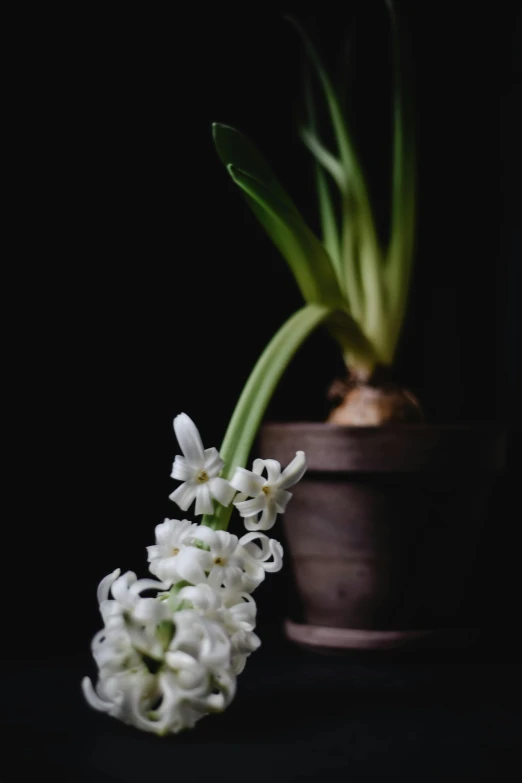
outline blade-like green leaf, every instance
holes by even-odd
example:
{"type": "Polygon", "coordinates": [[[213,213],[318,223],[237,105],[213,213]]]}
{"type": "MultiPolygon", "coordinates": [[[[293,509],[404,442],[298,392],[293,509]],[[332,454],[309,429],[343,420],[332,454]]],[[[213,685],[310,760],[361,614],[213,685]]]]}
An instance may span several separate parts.
{"type": "Polygon", "coordinates": [[[321,142],[315,133],[307,129],[301,129],[301,138],[318,163],[329,173],[336,183],[341,192],[345,192],[347,188],[347,184],[345,171],[341,163],[321,142]]]}
{"type": "MultiPolygon", "coordinates": [[[[272,339],[255,365],[239,399],[229,424],[220,452],[225,464],[222,475],[230,479],[236,467],[244,467],[249,455],[267,406],[286,368],[297,351],[313,330],[323,323],[331,319],[333,331],[338,331],[340,338],[348,351],[352,349],[362,358],[366,353],[365,360],[371,365],[373,358],[373,350],[353,319],[345,313],[336,311],[322,305],[310,304],[305,306],[292,316],[280,329],[272,339]]],[[[203,517],[203,524],[219,529],[226,529],[232,509],[231,505],[227,508],[220,507],[215,515],[203,517]]]]}
{"type": "Polygon", "coordinates": [[[342,281],[341,286],[345,293],[352,314],[360,323],[364,320],[365,304],[361,276],[359,250],[358,220],[356,214],[357,206],[351,194],[344,194],[341,203],[341,233],[342,281]]]}
{"type": "Polygon", "coordinates": [[[405,87],[406,75],[401,52],[400,33],[397,16],[392,0],[386,0],[391,22],[394,79],[393,110],[394,140],[392,178],[392,203],[391,232],[387,258],[387,273],[389,288],[390,324],[388,354],[391,362],[397,344],[405,312],[410,283],[413,255],[416,213],[416,154],[413,110],[410,91],[405,87]]]}
{"type": "MultiPolygon", "coordinates": [[[[323,242],[331,259],[341,291],[346,295],[346,291],[344,287],[344,278],[342,265],[340,241],[337,219],[328,181],[322,166],[315,162],[316,183],[321,223],[323,242]]],[[[313,95],[309,74],[307,70],[304,75],[304,90],[308,119],[308,126],[312,132],[317,133],[317,121],[313,95]]]]}
{"type": "Polygon", "coordinates": [[[359,377],[365,377],[369,378],[373,369],[382,360],[374,344],[363,331],[357,321],[345,311],[336,311],[328,320],[327,324],[329,331],[342,347],[346,365],[357,369],[359,377]]]}
{"type": "Polygon", "coordinates": [[[228,169],[233,179],[242,189],[248,197],[249,204],[272,240],[286,259],[293,273],[305,300],[342,309],[347,307],[341,292],[329,257],[322,244],[307,226],[299,214],[281,201],[259,181],[247,173],[229,164],[228,169]]]}
{"type": "Polygon", "coordinates": [[[315,69],[324,92],[337,142],[341,159],[346,171],[346,178],[360,206],[360,218],[363,222],[363,231],[376,239],[374,223],[365,181],[354,144],[348,131],[347,123],[331,81],[318,53],[310,38],[298,22],[291,16],[286,16],[287,20],[294,26],[301,38],[306,51],[311,62],[315,69]]]}
{"type": "Polygon", "coordinates": [[[352,312],[367,330],[367,324],[375,332],[375,323],[381,316],[375,313],[384,300],[380,295],[378,305],[367,301],[367,293],[381,288],[380,278],[383,273],[381,267],[381,254],[372,211],[366,184],[354,143],[349,133],[347,123],[337,96],[326,70],[310,38],[296,20],[291,17],[287,17],[299,33],[309,58],[316,72],[324,93],[345,174],[346,187],[343,195],[342,262],[344,269],[343,279],[346,283],[343,287],[352,312]],[[360,279],[362,285],[354,292],[354,287],[360,279]]]}
{"type": "Polygon", "coordinates": [[[231,165],[247,173],[265,186],[270,192],[290,209],[297,211],[290,197],[280,183],[265,159],[253,143],[241,133],[232,127],[218,123],[212,125],[214,142],[219,156],[225,166],[231,165]]]}
{"type": "Polygon", "coordinates": [[[330,188],[323,169],[318,165],[316,165],[316,176],[318,197],[323,237],[323,241],[337,276],[339,286],[342,292],[345,293],[343,289],[344,284],[342,270],[342,265],[337,224],[331,197],[330,188]]]}

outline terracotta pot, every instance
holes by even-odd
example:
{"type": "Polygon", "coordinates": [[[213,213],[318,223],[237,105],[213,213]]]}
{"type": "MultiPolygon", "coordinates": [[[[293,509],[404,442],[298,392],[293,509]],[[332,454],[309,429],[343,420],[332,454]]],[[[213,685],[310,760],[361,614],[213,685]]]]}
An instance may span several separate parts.
{"type": "Polygon", "coordinates": [[[393,647],[465,640],[477,625],[480,574],[479,549],[495,477],[504,462],[505,436],[492,428],[473,426],[431,426],[422,424],[380,427],[342,427],[321,423],[265,424],[260,435],[259,453],[287,464],[299,449],[306,451],[309,470],[295,490],[284,519],[285,532],[302,613],[286,621],[287,636],[302,644],[336,649],[393,647]]]}

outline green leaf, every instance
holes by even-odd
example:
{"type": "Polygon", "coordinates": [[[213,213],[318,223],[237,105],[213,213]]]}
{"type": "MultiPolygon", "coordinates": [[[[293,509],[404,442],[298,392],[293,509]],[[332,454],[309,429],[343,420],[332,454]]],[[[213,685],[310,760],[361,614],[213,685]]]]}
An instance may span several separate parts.
{"type": "MultiPolygon", "coordinates": [[[[344,170],[344,179],[342,220],[341,261],[343,269],[341,287],[345,292],[351,311],[364,326],[365,331],[382,332],[380,311],[383,299],[381,293],[382,283],[381,254],[366,183],[355,146],[348,129],[347,123],[338,98],[325,68],[310,38],[296,20],[290,16],[286,17],[296,29],[301,38],[310,61],[316,72],[324,93],[344,170]],[[368,295],[373,296],[375,291],[379,294],[378,304],[368,301],[368,295]]],[[[323,153],[323,165],[327,161],[323,153]]],[[[319,150],[316,144],[316,155],[319,150]]]]}
{"type": "Polygon", "coordinates": [[[255,145],[240,132],[228,126],[217,123],[213,124],[213,135],[217,151],[233,179],[244,192],[250,207],[288,263],[306,302],[316,302],[344,308],[345,304],[334,273],[331,260],[327,252],[305,223],[294,204],[255,145]]]}
{"type": "Polygon", "coordinates": [[[347,186],[345,171],[341,163],[321,142],[315,133],[307,129],[302,129],[301,134],[301,138],[318,163],[329,173],[336,183],[341,192],[346,192],[347,186]]]}
{"type": "Polygon", "coordinates": [[[232,165],[256,179],[261,183],[278,199],[290,209],[297,212],[296,208],[291,199],[276,177],[268,163],[253,143],[241,133],[232,127],[218,123],[212,123],[213,139],[219,156],[226,167],[232,165]]]}
{"type": "Polygon", "coordinates": [[[327,72],[315,47],[310,38],[298,22],[292,16],[286,16],[287,20],[294,26],[302,40],[306,52],[316,72],[323,90],[330,115],[339,150],[340,157],[346,172],[345,176],[348,182],[361,206],[361,216],[364,221],[364,230],[374,234],[374,224],[365,181],[354,144],[348,130],[347,123],[337,96],[327,72]]]}
{"type": "Polygon", "coordinates": [[[330,259],[323,245],[309,228],[296,210],[289,207],[260,182],[249,174],[229,164],[228,169],[233,179],[248,197],[248,203],[274,243],[288,262],[304,298],[308,302],[313,302],[343,309],[346,305],[338,284],[330,259]]]}
{"type": "MultiPolygon", "coordinates": [[[[272,339],[257,362],[243,390],[230,421],[220,452],[225,464],[222,475],[230,479],[236,467],[245,466],[267,406],[286,368],[297,351],[309,335],[321,324],[327,322],[347,351],[352,351],[370,368],[376,359],[373,348],[361,331],[358,325],[348,314],[318,304],[308,304],[292,316],[280,329],[272,339]]],[[[220,507],[214,516],[204,516],[202,523],[217,529],[226,529],[233,507],[220,507]]]]}
{"type": "Polygon", "coordinates": [[[362,285],[359,252],[359,244],[360,238],[358,234],[357,207],[351,194],[344,194],[341,203],[341,235],[342,281],[341,286],[345,293],[352,314],[359,322],[363,323],[365,310],[365,303],[362,285]]]}
{"type": "MultiPolygon", "coordinates": [[[[338,223],[329,183],[322,165],[316,160],[315,164],[316,184],[320,214],[323,242],[332,261],[340,289],[345,297],[353,313],[352,304],[349,293],[346,288],[345,283],[338,223]]],[[[317,117],[310,75],[307,67],[304,74],[304,90],[308,124],[310,132],[317,134],[317,117]]]]}
{"type": "Polygon", "coordinates": [[[323,239],[323,242],[331,260],[335,272],[337,276],[338,284],[341,291],[346,297],[346,292],[344,289],[344,285],[338,228],[333,204],[328,181],[322,168],[316,163],[316,180],[321,222],[323,239]]]}
{"type": "Polygon", "coordinates": [[[393,114],[394,136],[392,176],[392,202],[391,233],[387,256],[387,275],[389,291],[390,323],[388,345],[389,362],[393,358],[405,313],[410,284],[413,256],[416,215],[416,159],[414,118],[411,94],[406,85],[406,71],[401,53],[400,31],[396,12],[392,0],[386,0],[391,24],[394,80],[393,95],[393,114]]]}

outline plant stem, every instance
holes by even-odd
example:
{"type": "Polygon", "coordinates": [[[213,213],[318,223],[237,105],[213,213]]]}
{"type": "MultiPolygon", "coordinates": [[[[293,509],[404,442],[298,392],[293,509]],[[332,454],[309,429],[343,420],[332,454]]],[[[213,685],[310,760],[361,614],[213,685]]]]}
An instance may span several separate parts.
{"type": "MultiPolygon", "coordinates": [[[[222,473],[224,477],[230,479],[237,466],[244,467],[268,404],[284,371],[297,351],[309,335],[321,324],[331,318],[334,331],[343,333],[345,344],[352,342],[355,351],[366,355],[371,363],[372,347],[360,331],[356,323],[347,314],[326,306],[315,304],[308,304],[295,313],[279,330],[262,353],[251,374],[237,403],[220,450],[221,456],[225,463],[222,473]]],[[[214,515],[205,515],[201,523],[216,529],[226,529],[234,506],[225,507],[219,506],[214,515]]]]}

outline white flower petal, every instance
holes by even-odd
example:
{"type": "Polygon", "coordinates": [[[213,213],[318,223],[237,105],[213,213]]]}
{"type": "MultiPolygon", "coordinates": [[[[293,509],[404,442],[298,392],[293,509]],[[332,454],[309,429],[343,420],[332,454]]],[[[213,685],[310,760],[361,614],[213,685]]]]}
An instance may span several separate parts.
{"type": "Polygon", "coordinates": [[[272,491],[272,498],[275,505],[278,513],[283,514],[285,511],[288,503],[292,497],[292,493],[286,490],[277,488],[272,491]]]}
{"type": "Polygon", "coordinates": [[[177,650],[175,651],[167,651],[165,655],[165,660],[170,667],[175,670],[187,667],[193,668],[196,663],[195,659],[187,653],[177,650]]]}
{"type": "Polygon", "coordinates": [[[252,596],[244,592],[239,591],[236,589],[231,589],[227,588],[220,591],[220,596],[224,606],[230,608],[236,605],[245,603],[246,602],[253,604],[255,607],[255,601],[252,596]]]}
{"type": "Polygon", "coordinates": [[[197,469],[190,465],[183,456],[177,455],[174,462],[171,474],[171,478],[185,482],[194,479],[197,473],[197,469]]]}
{"type": "Polygon", "coordinates": [[[277,483],[280,478],[281,472],[281,466],[279,462],[275,460],[271,459],[265,459],[264,462],[265,470],[266,468],[268,478],[267,479],[268,484],[273,485],[277,483]]]}
{"type": "Polygon", "coordinates": [[[260,518],[255,520],[250,518],[246,518],[245,523],[245,528],[250,531],[260,530],[263,531],[271,529],[275,524],[277,516],[277,509],[275,503],[271,501],[267,503],[262,513],[260,518]]]}
{"type": "Polygon", "coordinates": [[[216,476],[208,482],[210,491],[213,497],[222,505],[226,507],[230,504],[235,494],[235,489],[223,478],[216,476]]]}
{"type": "Polygon", "coordinates": [[[225,567],[221,566],[214,566],[210,572],[208,578],[208,583],[217,591],[223,586],[226,588],[238,588],[242,586],[243,572],[239,566],[229,566],[225,567]]]}
{"type": "Polygon", "coordinates": [[[176,568],[181,578],[193,584],[203,583],[206,582],[206,573],[212,566],[212,557],[209,552],[191,546],[187,546],[182,548],[176,558],[176,568]]]}
{"type": "Polygon", "coordinates": [[[197,491],[197,484],[182,483],[173,493],[170,494],[169,499],[176,503],[184,511],[186,511],[192,503],[196,497],[197,491]]]}
{"type": "Polygon", "coordinates": [[[259,458],[258,458],[254,460],[253,465],[253,472],[258,475],[261,476],[263,472],[264,468],[264,460],[259,458]]]}
{"type": "Polygon", "coordinates": [[[87,701],[92,708],[104,712],[109,712],[112,706],[111,702],[105,701],[100,698],[96,692],[89,677],[83,677],[81,684],[83,693],[87,701]]]}
{"type": "Polygon", "coordinates": [[[258,649],[261,645],[261,641],[257,635],[251,631],[241,630],[232,636],[231,640],[232,648],[236,653],[248,655],[258,649]]]}
{"type": "Polygon", "coordinates": [[[213,447],[204,451],[204,469],[210,477],[217,476],[224,466],[224,462],[221,458],[217,449],[213,447]]]}
{"type": "Polygon", "coordinates": [[[237,510],[243,518],[254,516],[264,510],[267,504],[267,499],[263,492],[255,498],[243,502],[235,503],[237,510]]]}
{"type": "Polygon", "coordinates": [[[263,558],[265,555],[269,557],[269,538],[262,533],[255,533],[251,532],[251,533],[246,534],[239,539],[239,545],[245,548],[248,554],[257,559],[263,558]],[[254,544],[254,541],[257,541],[258,545],[254,544]]]}
{"type": "Polygon", "coordinates": [[[226,574],[226,569],[221,566],[214,566],[211,570],[208,576],[208,582],[212,589],[216,591],[220,589],[223,584],[226,574]]]}
{"type": "Polygon", "coordinates": [[[245,573],[243,577],[243,589],[251,593],[255,590],[261,585],[264,580],[266,576],[265,571],[260,567],[255,567],[257,568],[248,571],[248,573],[245,573]]]}
{"type": "Polygon", "coordinates": [[[237,653],[232,656],[231,663],[231,667],[234,674],[237,675],[241,674],[245,667],[248,655],[242,654],[237,654],[237,653]]]}
{"type": "Polygon", "coordinates": [[[222,692],[226,695],[228,702],[232,699],[235,693],[236,686],[236,682],[235,678],[231,677],[226,671],[222,671],[216,674],[217,685],[222,692]]]}
{"type": "Polygon", "coordinates": [[[162,556],[162,554],[164,547],[159,545],[152,545],[146,547],[147,553],[147,557],[149,562],[162,556]]]}
{"type": "Polygon", "coordinates": [[[239,545],[245,549],[247,558],[251,558],[251,563],[259,564],[265,571],[275,572],[280,570],[282,566],[283,548],[281,544],[274,539],[270,539],[262,533],[256,532],[249,532],[239,540],[239,545]],[[273,562],[265,562],[272,556],[273,562]],[[254,543],[256,540],[260,546],[254,543]]]}
{"type": "Polygon", "coordinates": [[[115,600],[107,600],[100,604],[100,612],[105,625],[107,626],[114,627],[122,625],[122,613],[123,607],[115,600]]]}
{"type": "Polygon", "coordinates": [[[227,624],[232,624],[238,631],[239,629],[252,631],[255,627],[257,608],[254,600],[253,599],[249,601],[242,601],[230,607],[227,612],[227,624]]]}
{"type": "MultiPolygon", "coordinates": [[[[245,552],[243,566],[244,571],[240,588],[243,593],[248,594],[253,592],[264,580],[266,575],[262,565],[259,564],[255,558],[251,557],[245,552]]],[[[259,535],[256,532],[255,535],[259,535]]]]}
{"type": "Polygon", "coordinates": [[[280,489],[285,489],[297,483],[303,476],[307,468],[306,456],[304,451],[298,451],[295,457],[285,469],[281,475],[277,485],[280,489]]]}
{"type": "Polygon", "coordinates": [[[155,531],[156,541],[162,551],[163,556],[168,556],[174,548],[179,548],[190,536],[192,529],[197,526],[188,520],[177,520],[165,519],[164,522],[156,526],[155,531]]]}
{"type": "Polygon", "coordinates": [[[225,578],[222,587],[228,590],[232,590],[238,593],[243,593],[243,579],[244,581],[243,562],[240,566],[229,566],[226,570],[225,578]]]}
{"type": "Polygon", "coordinates": [[[128,593],[130,598],[134,598],[138,596],[143,591],[151,589],[160,590],[164,590],[165,586],[162,582],[155,580],[145,578],[136,581],[129,587],[128,593]]]}
{"type": "Polygon", "coordinates": [[[181,577],[177,569],[177,556],[173,555],[172,557],[161,557],[153,559],[149,567],[150,572],[161,580],[167,589],[169,587],[174,583],[180,581],[181,577]]]}
{"type": "Polygon", "coordinates": [[[209,527],[205,525],[196,525],[191,540],[194,541],[201,541],[212,549],[215,545],[216,541],[216,531],[209,527]]]}
{"type": "Polygon", "coordinates": [[[200,660],[207,665],[216,666],[224,666],[228,664],[230,655],[230,642],[226,632],[220,624],[210,621],[206,621],[207,633],[206,638],[202,639],[200,655],[200,660]]]}
{"type": "Polygon", "coordinates": [[[238,543],[238,536],[228,533],[228,531],[219,530],[215,532],[215,538],[216,542],[211,550],[222,557],[229,558],[233,554],[237,547],[238,543]]]}
{"type": "Polygon", "coordinates": [[[168,609],[164,601],[161,601],[155,598],[142,598],[137,603],[133,611],[133,616],[136,621],[145,623],[150,622],[158,623],[167,618],[168,613],[168,609]]]}
{"type": "Polygon", "coordinates": [[[180,523],[176,520],[165,519],[163,523],[158,524],[155,529],[155,536],[157,544],[164,545],[169,543],[172,536],[180,523]]]}
{"type": "Polygon", "coordinates": [[[193,610],[181,610],[175,614],[176,631],[169,649],[173,651],[178,650],[189,653],[203,664],[213,666],[225,666],[229,663],[230,651],[230,642],[225,630],[220,623],[204,618],[197,612],[193,610]]]}
{"type": "Polygon", "coordinates": [[[194,607],[206,613],[213,613],[219,608],[221,601],[219,596],[213,588],[208,584],[205,583],[194,586],[189,586],[182,588],[178,594],[178,598],[180,602],[185,601],[192,603],[194,607]]]}
{"type": "Polygon", "coordinates": [[[284,554],[282,545],[277,541],[273,539],[270,539],[270,547],[271,553],[273,557],[273,561],[269,562],[264,562],[263,567],[266,572],[278,572],[282,567],[283,554],[284,554]]]}
{"type": "Polygon", "coordinates": [[[204,460],[204,450],[200,435],[193,421],[184,412],[174,418],[174,428],[177,439],[181,449],[189,464],[198,469],[203,468],[204,460]]]}
{"type": "Polygon", "coordinates": [[[132,600],[129,595],[129,589],[132,584],[138,580],[135,573],[129,571],[120,576],[113,584],[111,588],[112,595],[118,603],[127,608],[132,608],[132,600]]]}
{"type": "Polygon", "coordinates": [[[195,513],[196,515],[207,514],[212,514],[214,509],[211,497],[210,489],[207,482],[197,487],[195,513]]]}
{"type": "Polygon", "coordinates": [[[121,574],[121,570],[118,568],[110,574],[104,577],[100,582],[97,591],[97,599],[99,604],[108,599],[109,593],[112,585],[115,581],[121,574]]]}
{"type": "Polygon", "coordinates": [[[230,484],[234,489],[249,496],[254,497],[261,493],[264,485],[265,481],[262,477],[250,471],[240,467],[237,467],[230,484]]]}

